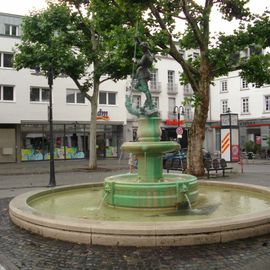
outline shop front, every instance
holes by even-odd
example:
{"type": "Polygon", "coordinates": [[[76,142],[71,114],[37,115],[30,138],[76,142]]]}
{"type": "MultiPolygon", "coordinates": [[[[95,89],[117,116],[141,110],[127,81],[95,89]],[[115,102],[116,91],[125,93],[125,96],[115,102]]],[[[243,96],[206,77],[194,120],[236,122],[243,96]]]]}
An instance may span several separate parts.
{"type": "MultiPolygon", "coordinates": [[[[89,139],[90,125],[76,122],[75,123],[53,124],[54,144],[54,158],[56,159],[63,160],[84,159],[89,157],[89,139]]],[[[21,125],[21,161],[48,160],[50,159],[49,143],[49,124],[44,124],[26,123],[21,125]]],[[[123,129],[121,125],[97,124],[97,145],[95,150],[98,158],[103,158],[118,157],[120,145],[123,129]]]]}
{"type": "Polygon", "coordinates": [[[184,120],[178,122],[177,120],[166,120],[162,126],[161,128],[162,132],[161,140],[164,141],[176,141],[181,145],[181,149],[186,148],[187,148],[188,144],[188,127],[187,122],[186,124],[184,120]],[[177,128],[180,127],[181,127],[182,134],[177,134],[177,128]]]}

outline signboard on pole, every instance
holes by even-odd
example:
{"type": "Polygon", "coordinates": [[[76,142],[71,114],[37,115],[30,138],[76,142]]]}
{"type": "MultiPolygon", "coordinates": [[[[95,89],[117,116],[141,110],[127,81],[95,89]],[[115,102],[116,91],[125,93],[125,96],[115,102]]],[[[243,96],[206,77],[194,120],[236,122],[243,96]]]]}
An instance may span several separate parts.
{"type": "Polygon", "coordinates": [[[178,127],[177,129],[176,127],[176,134],[178,135],[182,135],[184,131],[182,127],[178,127]]]}
{"type": "Polygon", "coordinates": [[[221,129],[221,158],[223,158],[228,161],[230,161],[230,157],[231,153],[230,149],[231,147],[230,129],[221,129]]]}

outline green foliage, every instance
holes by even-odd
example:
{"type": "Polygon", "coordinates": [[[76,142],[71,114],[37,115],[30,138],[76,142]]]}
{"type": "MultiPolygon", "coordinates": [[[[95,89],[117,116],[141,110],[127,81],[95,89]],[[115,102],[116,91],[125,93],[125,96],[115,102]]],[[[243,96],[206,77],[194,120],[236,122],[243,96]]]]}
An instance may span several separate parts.
{"type": "Polygon", "coordinates": [[[17,46],[17,50],[15,56],[15,65],[17,69],[39,66],[45,72],[53,65],[55,78],[64,70],[65,73],[78,83],[79,78],[86,78],[80,89],[86,93],[93,84],[93,78],[99,79],[104,74],[108,74],[112,79],[116,80],[123,78],[129,74],[132,66],[130,59],[132,58],[134,42],[133,35],[134,31],[123,28],[122,24],[123,20],[123,16],[114,16],[112,11],[101,5],[102,1],[91,1],[79,1],[71,0],[69,1],[61,1],[63,4],[50,4],[48,9],[24,18],[22,28],[23,32],[22,39],[22,43],[17,46]],[[99,16],[93,14],[100,12],[101,7],[104,12],[105,20],[101,20],[99,16]],[[83,15],[80,10],[81,6],[87,7],[89,15],[83,15]],[[89,68],[94,62],[96,63],[94,72],[89,73],[89,68]]]}
{"type": "Polygon", "coordinates": [[[256,85],[259,87],[263,86],[263,84],[270,84],[270,69],[269,65],[270,61],[270,56],[269,54],[265,56],[259,55],[253,55],[249,58],[247,62],[242,65],[242,69],[243,69],[240,73],[241,77],[245,78],[248,82],[256,82],[256,85]]]}
{"type": "Polygon", "coordinates": [[[219,3],[220,10],[224,16],[224,18],[230,21],[235,18],[238,19],[243,19],[249,16],[250,14],[249,9],[248,9],[244,7],[249,1],[250,0],[223,0],[225,1],[220,1],[220,5],[219,3]]]}
{"type": "Polygon", "coordinates": [[[260,145],[257,145],[254,141],[248,140],[250,141],[246,141],[244,145],[245,146],[245,150],[246,152],[250,152],[257,153],[260,149],[260,145]]]}

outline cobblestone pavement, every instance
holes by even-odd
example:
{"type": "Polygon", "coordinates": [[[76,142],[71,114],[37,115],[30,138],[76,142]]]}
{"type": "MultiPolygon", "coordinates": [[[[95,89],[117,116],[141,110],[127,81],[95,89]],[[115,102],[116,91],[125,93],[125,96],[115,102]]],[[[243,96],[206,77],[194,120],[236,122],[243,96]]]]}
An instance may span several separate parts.
{"type": "Polygon", "coordinates": [[[137,269],[160,269],[164,270],[181,269],[208,269],[214,269],[218,270],[223,269],[249,269],[266,270],[270,264],[270,235],[222,244],[218,244],[187,247],[138,248],[134,247],[109,247],[81,245],[43,238],[21,229],[11,223],[8,214],[8,206],[9,198],[0,199],[0,253],[10,260],[11,263],[19,269],[80,269],[137,269]]]}
{"type": "MultiPolygon", "coordinates": [[[[8,204],[11,198],[7,198],[34,188],[42,186],[47,183],[48,179],[45,169],[35,168],[39,173],[29,173],[30,168],[23,174],[19,175],[20,167],[15,175],[12,165],[2,165],[2,176],[0,172],[0,270],[31,269],[37,270],[58,269],[88,269],[92,270],[99,269],[103,270],[130,269],[149,269],[172,270],[178,269],[189,270],[233,269],[242,270],[268,270],[270,263],[270,234],[264,236],[227,243],[187,247],[161,247],[157,248],[111,247],[80,245],[44,238],[21,229],[11,223],[8,213],[8,204]]],[[[270,186],[270,164],[259,165],[251,164],[245,167],[245,173],[241,175],[228,175],[225,179],[221,177],[213,177],[209,180],[222,180],[270,186]]],[[[90,173],[80,171],[76,172],[70,170],[65,173],[59,171],[57,175],[59,185],[74,183],[74,179],[79,182],[100,181],[108,174],[113,174],[121,172],[127,167],[125,162],[122,167],[115,161],[115,171],[90,173]]],[[[81,163],[76,166],[81,169],[81,163]]],[[[62,167],[67,166],[64,162],[62,167]]]]}

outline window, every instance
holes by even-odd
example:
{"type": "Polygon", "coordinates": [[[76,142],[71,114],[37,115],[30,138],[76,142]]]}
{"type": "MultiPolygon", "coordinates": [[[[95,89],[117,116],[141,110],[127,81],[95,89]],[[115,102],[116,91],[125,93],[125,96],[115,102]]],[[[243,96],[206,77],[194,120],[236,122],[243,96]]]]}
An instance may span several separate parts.
{"type": "Polygon", "coordinates": [[[5,35],[16,36],[20,35],[19,34],[19,30],[18,32],[19,29],[17,25],[13,25],[5,24],[5,35]]]}
{"type": "Polygon", "coordinates": [[[45,88],[32,87],[31,89],[30,87],[30,101],[33,102],[49,102],[49,89],[45,88]]]}
{"type": "Polygon", "coordinates": [[[226,113],[228,109],[228,100],[221,100],[221,111],[222,113],[226,113]]]}
{"type": "Polygon", "coordinates": [[[168,101],[169,113],[173,113],[174,112],[174,108],[176,104],[175,98],[169,98],[168,101]]]}
{"type": "Polygon", "coordinates": [[[12,62],[13,54],[11,53],[0,53],[0,66],[3,67],[12,68],[13,64],[12,66],[12,62]]]}
{"type": "Polygon", "coordinates": [[[108,104],[113,105],[117,104],[116,103],[116,94],[114,93],[108,93],[108,104]]]}
{"type": "Polygon", "coordinates": [[[185,112],[184,117],[186,121],[192,121],[193,117],[193,111],[191,107],[192,106],[185,106],[185,112]]]}
{"type": "Polygon", "coordinates": [[[221,92],[228,92],[227,81],[228,80],[223,80],[225,81],[221,81],[221,92]]]}
{"type": "Polygon", "coordinates": [[[248,82],[246,80],[242,79],[241,80],[241,89],[248,89],[248,82]]]}
{"type": "Polygon", "coordinates": [[[105,92],[103,91],[99,93],[99,104],[104,105],[116,105],[116,93],[114,92],[105,92]]]}
{"type": "Polygon", "coordinates": [[[133,95],[132,98],[132,103],[136,105],[135,106],[137,109],[141,107],[141,96],[139,95],[133,95]]]}
{"type": "Polygon", "coordinates": [[[12,86],[0,86],[0,101],[14,101],[14,87],[12,86]]]}
{"type": "Polygon", "coordinates": [[[168,81],[168,91],[171,92],[176,92],[177,90],[177,89],[175,85],[175,71],[171,70],[168,70],[168,79],[167,77],[168,81]]]}
{"type": "Polygon", "coordinates": [[[174,84],[175,78],[175,71],[169,70],[168,71],[168,84],[174,84]]]}
{"type": "Polygon", "coordinates": [[[265,110],[266,112],[270,112],[270,96],[265,96],[265,110]]]}
{"type": "Polygon", "coordinates": [[[153,103],[156,107],[157,108],[159,108],[159,97],[152,97],[153,103]]]}
{"type": "Polygon", "coordinates": [[[253,83],[252,86],[254,88],[260,88],[261,87],[259,83],[253,83]]]}
{"type": "Polygon", "coordinates": [[[158,74],[158,70],[156,69],[155,69],[151,72],[151,78],[150,83],[152,88],[157,88],[157,83],[158,79],[157,81],[158,74]]]}
{"type": "Polygon", "coordinates": [[[66,103],[75,104],[85,104],[85,96],[79,91],[81,90],[69,89],[66,92],[66,103]]]}
{"type": "Polygon", "coordinates": [[[249,98],[247,97],[243,98],[242,99],[242,113],[245,114],[249,113],[249,98]]]}

